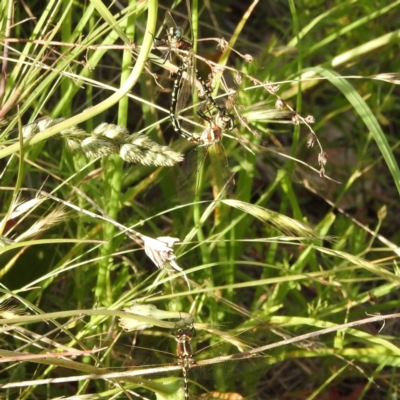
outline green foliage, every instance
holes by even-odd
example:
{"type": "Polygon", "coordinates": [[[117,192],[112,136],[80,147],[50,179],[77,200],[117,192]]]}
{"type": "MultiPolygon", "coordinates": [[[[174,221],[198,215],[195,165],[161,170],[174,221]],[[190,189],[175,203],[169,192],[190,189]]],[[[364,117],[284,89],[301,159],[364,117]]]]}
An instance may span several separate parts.
{"type": "MultiPolygon", "coordinates": [[[[206,160],[202,171],[193,163],[194,144],[176,136],[169,119],[170,96],[180,59],[176,54],[160,65],[161,48],[151,48],[154,38],[164,36],[164,10],[171,10],[177,22],[188,32],[187,5],[129,1],[111,5],[106,2],[16,2],[2,0],[0,18],[3,67],[0,88],[1,219],[0,224],[0,320],[2,326],[0,387],[6,399],[89,398],[135,398],[135,393],[157,399],[184,398],[180,366],[163,366],[164,355],[157,354],[156,375],[152,375],[146,362],[137,361],[135,349],[118,347],[123,343],[173,353],[176,344],[169,331],[194,324],[197,334],[192,343],[199,348],[222,340],[224,347],[214,357],[260,348],[256,357],[241,355],[219,369],[220,359],[204,381],[195,365],[189,370],[190,390],[204,400],[235,392],[253,398],[320,398],[373,399],[398,397],[396,372],[399,362],[397,318],[379,322],[379,317],[398,312],[400,183],[398,125],[398,11],[400,2],[347,1],[321,2],[254,2],[193,2],[191,15],[196,45],[196,65],[203,78],[211,73],[214,98],[235,114],[236,129],[223,135],[223,161],[206,160]],[[226,160],[232,173],[233,190],[212,183],[223,177],[226,160]],[[341,327],[341,325],[377,314],[375,324],[341,327]],[[179,161],[181,152],[185,154],[184,166],[167,167],[179,161]],[[329,333],[311,336],[317,330],[330,328],[329,333]],[[163,160],[170,153],[174,162],[163,160]]],[[[196,112],[196,95],[186,115],[196,136],[203,129],[196,112]]]]}

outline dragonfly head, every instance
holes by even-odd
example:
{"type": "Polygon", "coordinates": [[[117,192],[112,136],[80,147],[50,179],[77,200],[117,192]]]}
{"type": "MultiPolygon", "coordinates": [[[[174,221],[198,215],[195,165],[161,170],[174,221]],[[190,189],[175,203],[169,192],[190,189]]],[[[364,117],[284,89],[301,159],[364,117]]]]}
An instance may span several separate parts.
{"type": "Polygon", "coordinates": [[[174,45],[180,42],[182,38],[183,33],[181,28],[176,26],[177,27],[171,27],[167,29],[167,34],[169,43],[174,45]]]}

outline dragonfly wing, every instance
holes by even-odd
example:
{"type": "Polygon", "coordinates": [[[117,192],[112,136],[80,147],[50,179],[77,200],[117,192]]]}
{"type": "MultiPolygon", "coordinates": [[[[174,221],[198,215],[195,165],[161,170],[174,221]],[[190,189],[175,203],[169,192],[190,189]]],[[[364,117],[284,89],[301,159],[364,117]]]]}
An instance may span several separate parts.
{"type": "Polygon", "coordinates": [[[212,184],[214,197],[216,197],[222,192],[230,193],[234,186],[234,181],[229,168],[228,162],[223,144],[221,142],[213,145],[209,146],[211,180],[212,184]]]}
{"type": "Polygon", "coordinates": [[[165,22],[164,22],[168,29],[169,28],[176,28],[177,26],[170,12],[168,10],[165,14],[165,22]]]}
{"type": "Polygon", "coordinates": [[[213,190],[214,197],[217,197],[221,192],[230,193],[234,186],[234,181],[229,168],[227,159],[222,142],[208,146],[198,146],[193,149],[186,155],[183,163],[182,170],[178,178],[179,184],[179,191],[182,198],[186,201],[192,201],[194,197],[200,189],[201,178],[205,167],[204,175],[206,177],[206,182],[211,182],[213,190]],[[209,154],[209,165],[206,160],[209,154]]]}
{"type": "Polygon", "coordinates": [[[201,177],[201,168],[205,158],[207,155],[207,148],[203,146],[197,146],[191,150],[186,154],[185,159],[182,166],[181,171],[178,177],[178,188],[181,198],[186,202],[191,202],[199,189],[201,177]]]}
{"type": "Polygon", "coordinates": [[[179,86],[178,93],[176,93],[177,102],[175,110],[175,115],[177,119],[178,115],[188,104],[189,99],[192,97],[194,84],[194,80],[195,74],[192,64],[192,60],[190,60],[190,54],[186,61],[187,69],[182,73],[181,81],[179,86]]]}

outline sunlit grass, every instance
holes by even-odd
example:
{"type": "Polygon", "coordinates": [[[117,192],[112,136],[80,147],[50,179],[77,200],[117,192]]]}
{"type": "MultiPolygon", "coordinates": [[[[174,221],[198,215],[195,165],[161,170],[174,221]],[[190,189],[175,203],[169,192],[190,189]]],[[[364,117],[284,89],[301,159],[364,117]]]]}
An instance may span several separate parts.
{"type": "MultiPolygon", "coordinates": [[[[92,139],[94,129],[103,123],[119,125],[124,132],[143,134],[157,144],[187,155],[193,145],[175,136],[169,122],[170,93],[180,60],[175,55],[163,65],[147,62],[154,35],[163,35],[162,19],[172,4],[130,1],[123,10],[95,0],[87,4],[30,2],[26,7],[4,0],[3,6],[1,58],[8,71],[3,75],[0,144],[1,171],[0,276],[2,339],[0,350],[2,364],[1,385],[7,398],[135,398],[134,392],[163,399],[182,398],[182,379],[161,383],[152,377],[117,376],[129,370],[122,354],[114,352],[109,343],[136,342],[141,347],[173,352],[176,344],[170,334],[178,322],[193,314],[197,345],[223,340],[234,344],[231,353],[245,350],[234,341],[264,349],[264,362],[257,372],[241,370],[241,382],[253,382],[247,387],[215,372],[207,390],[236,393],[253,398],[314,398],[329,394],[339,398],[344,389],[351,398],[394,398],[398,393],[396,368],[398,363],[397,318],[379,318],[398,312],[399,195],[397,84],[398,1],[377,9],[375,2],[336,2],[327,9],[316,3],[299,9],[297,3],[254,2],[246,12],[242,3],[192,4],[193,26],[197,43],[197,68],[205,80],[211,71],[214,97],[234,113],[236,126],[222,141],[235,186],[232,192],[213,197],[211,176],[204,171],[196,193],[180,191],[181,168],[128,162],[97,147],[89,153],[78,143],[73,152],[65,145],[66,132],[81,132],[79,140],[92,139]],[[42,117],[63,118],[28,136],[19,128],[42,117]],[[157,306],[154,315],[129,316],[125,310],[134,303],[157,306]],[[123,332],[118,321],[121,316],[144,325],[144,331],[123,332]],[[365,325],[342,325],[370,317],[365,325]],[[228,45],[223,53],[216,45],[228,45]],[[22,135],[26,144],[21,153],[22,135]]],[[[181,3],[172,13],[187,33],[186,7],[181,3]]],[[[188,111],[196,134],[204,129],[194,110],[188,111]]],[[[157,49],[151,49],[151,57],[161,55],[157,49]]],[[[192,383],[191,391],[203,392],[192,383]]],[[[188,377],[196,382],[196,370],[188,377]]]]}

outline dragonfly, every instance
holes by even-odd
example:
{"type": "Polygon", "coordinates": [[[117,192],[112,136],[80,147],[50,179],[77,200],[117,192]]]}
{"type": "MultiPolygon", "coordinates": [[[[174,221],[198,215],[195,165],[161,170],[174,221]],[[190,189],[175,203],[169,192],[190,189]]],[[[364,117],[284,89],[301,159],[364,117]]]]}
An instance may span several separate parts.
{"type": "MultiPolygon", "coordinates": [[[[176,354],[167,353],[134,347],[130,355],[126,347],[120,352],[115,352],[119,345],[115,345],[111,359],[112,364],[122,358],[125,365],[123,371],[115,372],[115,368],[98,368],[96,373],[92,377],[107,379],[116,379],[121,383],[126,382],[137,383],[140,387],[157,392],[159,382],[167,384],[166,375],[171,382],[181,383],[176,389],[181,393],[182,399],[187,400],[192,399],[193,394],[190,385],[194,380],[201,389],[200,383],[205,386],[213,389],[217,381],[224,380],[233,393],[243,390],[249,390],[252,384],[251,379],[257,375],[257,379],[268,371],[268,365],[265,360],[265,355],[244,352],[230,355],[224,355],[232,345],[226,341],[205,348],[195,352],[192,347],[193,338],[197,335],[193,327],[179,329],[171,335],[176,343],[176,354]],[[151,358],[150,353],[157,360],[149,365],[139,360],[151,358]],[[174,370],[180,373],[182,379],[173,381],[171,376],[174,370]],[[159,364],[160,359],[172,359],[172,363],[166,364],[159,364]],[[127,365],[130,363],[123,360],[129,358],[135,363],[134,367],[127,365]],[[208,370],[203,380],[201,370],[208,370]],[[246,379],[246,387],[242,388],[243,379],[246,379]],[[149,376],[160,378],[149,380],[149,376]],[[212,358],[204,359],[204,355],[210,357],[210,353],[212,358]],[[256,369],[258,374],[253,374],[256,369]]],[[[235,336],[228,338],[237,346],[244,345],[235,336]]],[[[103,340],[100,347],[106,347],[103,340]]],[[[219,392],[214,390],[214,398],[219,392]]],[[[221,399],[228,398],[221,395],[221,399]]]]}
{"type": "Polygon", "coordinates": [[[191,341],[194,336],[195,332],[193,325],[190,329],[179,329],[177,333],[173,335],[177,343],[177,348],[176,352],[178,357],[178,365],[181,366],[184,380],[184,388],[185,400],[189,400],[189,389],[188,374],[189,370],[195,362],[193,358],[193,350],[191,345],[191,341]]]}
{"type": "MultiPolygon", "coordinates": [[[[192,41],[183,36],[183,29],[176,24],[170,12],[168,10],[165,15],[166,36],[164,39],[154,38],[160,41],[169,48],[161,57],[164,64],[173,52],[178,55],[180,59],[180,63],[174,83],[171,95],[170,113],[170,117],[174,130],[183,137],[190,141],[199,141],[199,137],[182,128],[179,119],[179,114],[186,106],[193,92],[194,82],[197,80],[205,97],[206,95],[206,101],[198,108],[197,112],[200,117],[208,122],[211,118],[203,113],[204,103],[210,103],[213,108],[217,110],[217,118],[223,116],[227,121],[229,118],[229,124],[221,125],[218,120],[216,125],[223,129],[232,130],[234,126],[233,120],[233,116],[224,109],[218,106],[213,97],[210,89],[203,80],[195,66],[195,60],[192,41]]],[[[187,0],[187,8],[188,16],[191,15],[189,2],[187,0]]],[[[193,37],[193,29],[190,22],[190,29],[191,37],[193,37]]]]}
{"type": "Polygon", "coordinates": [[[228,112],[226,108],[218,105],[212,95],[210,87],[206,84],[197,70],[191,66],[192,60],[189,56],[182,59],[174,84],[171,96],[170,117],[175,132],[189,141],[198,144],[197,148],[193,150],[188,154],[183,166],[183,172],[179,178],[181,182],[180,189],[182,193],[182,187],[191,187],[190,192],[197,193],[199,186],[201,173],[200,172],[209,153],[210,155],[211,169],[212,179],[211,180],[214,193],[214,197],[221,192],[226,183],[230,181],[229,190],[233,186],[230,172],[224,148],[222,144],[223,131],[232,131],[235,127],[233,115],[228,112]],[[188,77],[193,73],[202,88],[202,92],[206,99],[197,107],[197,114],[207,125],[200,134],[194,134],[192,128],[187,128],[180,122],[179,117],[181,111],[187,103],[192,91],[190,81],[182,79],[185,71],[188,77]],[[188,182],[195,180],[196,184],[188,184],[188,182]],[[197,169],[197,174],[193,174],[193,169],[197,169]],[[198,178],[193,180],[192,176],[198,178]]]}
{"type": "Polygon", "coordinates": [[[183,29],[175,23],[174,19],[168,10],[165,15],[165,19],[166,33],[165,38],[153,38],[160,42],[164,46],[168,46],[167,50],[161,57],[163,65],[167,60],[171,58],[171,53],[175,53],[180,57],[187,57],[193,48],[192,41],[191,41],[183,36],[183,29]]]}
{"type": "MultiPolygon", "coordinates": [[[[166,11],[164,23],[166,30],[165,38],[154,38],[155,41],[159,41],[163,46],[167,46],[167,51],[161,57],[161,64],[165,64],[167,60],[171,58],[172,53],[176,54],[181,60],[180,66],[177,73],[177,78],[174,83],[170,111],[170,118],[175,131],[190,141],[193,136],[181,130],[179,122],[175,117],[178,111],[185,107],[190,97],[194,79],[194,71],[190,69],[195,66],[192,41],[183,36],[183,29],[176,24],[170,12],[166,11]],[[182,79],[185,71],[187,74],[186,79],[182,79]]],[[[187,1],[187,5],[188,15],[191,16],[189,1],[187,1]]],[[[193,38],[193,29],[190,27],[191,35],[193,38]]],[[[160,45],[155,42],[157,48],[160,45]]]]}
{"type": "Polygon", "coordinates": [[[201,170],[208,154],[210,154],[211,172],[212,176],[211,180],[215,198],[219,192],[220,193],[227,182],[231,182],[228,186],[232,187],[232,181],[230,178],[230,172],[224,148],[222,143],[223,131],[230,131],[234,129],[234,117],[228,112],[226,108],[218,105],[212,96],[210,89],[202,79],[197,70],[195,70],[195,75],[202,88],[203,93],[205,93],[206,100],[201,103],[197,109],[197,113],[207,125],[200,134],[194,134],[192,128],[188,128],[179,121],[179,115],[182,109],[187,102],[191,90],[186,81],[182,82],[183,71],[190,73],[187,69],[188,64],[188,59],[183,59],[176,77],[171,97],[170,118],[175,132],[189,141],[194,143],[198,146],[187,155],[183,167],[183,171],[179,178],[181,192],[187,191],[191,193],[197,193],[200,182],[201,170]],[[186,189],[190,186],[190,190],[186,189]]]}
{"type": "MultiPolygon", "coordinates": [[[[190,141],[202,144],[209,144],[203,134],[201,137],[195,136],[187,130],[183,129],[178,119],[179,114],[187,103],[190,94],[192,90],[186,80],[182,79],[184,71],[189,77],[189,59],[183,59],[177,73],[171,96],[170,117],[174,130],[183,137],[190,141]]],[[[222,107],[217,104],[212,95],[210,87],[204,81],[196,68],[194,74],[202,89],[202,93],[207,98],[197,107],[197,113],[202,119],[210,124],[218,127],[222,131],[231,131],[235,128],[234,120],[234,116],[228,112],[226,107],[222,107]],[[214,109],[217,113],[213,116],[214,109]]],[[[222,139],[222,134],[218,134],[219,140],[222,139]]]]}
{"type": "MultiPolygon", "coordinates": [[[[199,146],[188,154],[188,160],[184,163],[183,172],[179,178],[180,182],[180,192],[184,191],[197,193],[200,181],[200,172],[208,154],[210,154],[212,181],[214,196],[220,192],[227,182],[232,182],[224,148],[221,142],[224,130],[232,131],[234,127],[234,117],[225,108],[218,105],[214,99],[210,87],[204,81],[195,66],[195,59],[193,51],[192,42],[184,37],[182,28],[176,24],[170,12],[168,10],[165,17],[166,33],[166,38],[164,42],[169,48],[162,58],[166,61],[173,52],[180,57],[180,63],[171,94],[171,100],[169,112],[172,125],[175,132],[187,140],[195,143],[199,146]],[[191,127],[187,128],[184,123],[180,121],[180,116],[191,98],[195,80],[198,84],[202,93],[206,98],[197,108],[197,114],[207,125],[200,134],[194,133],[191,127]],[[195,168],[197,173],[193,174],[195,168]],[[192,176],[198,178],[193,180],[192,176]],[[193,181],[197,183],[186,183],[193,181]],[[191,189],[187,190],[188,185],[191,189]]],[[[189,16],[191,14],[189,5],[187,4],[189,16]]]]}
{"type": "MultiPolygon", "coordinates": [[[[178,357],[178,365],[181,366],[184,382],[184,396],[185,400],[189,400],[189,385],[188,376],[189,370],[197,363],[194,359],[194,355],[191,343],[192,340],[195,335],[195,330],[193,325],[188,329],[179,329],[177,333],[173,334],[175,339],[177,343],[177,348],[176,352],[178,357]]],[[[199,397],[205,399],[207,395],[211,395],[207,398],[216,398],[217,395],[220,399],[231,400],[240,400],[244,398],[236,393],[228,393],[224,394],[219,392],[208,392],[210,393],[203,394],[199,397]]]]}

